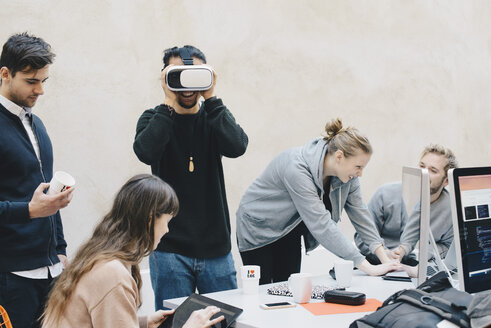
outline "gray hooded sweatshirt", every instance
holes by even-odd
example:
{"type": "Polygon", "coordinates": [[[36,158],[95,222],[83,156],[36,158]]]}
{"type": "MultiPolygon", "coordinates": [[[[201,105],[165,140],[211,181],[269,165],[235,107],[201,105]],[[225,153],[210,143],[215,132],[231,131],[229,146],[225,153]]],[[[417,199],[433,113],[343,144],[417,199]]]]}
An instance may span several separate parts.
{"type": "Polygon", "coordinates": [[[324,158],[327,152],[327,143],[321,138],[316,138],[302,147],[292,148],[281,153],[268,165],[264,171],[250,186],[242,198],[236,214],[237,218],[236,228],[237,232],[238,247],[241,252],[256,249],[274,242],[291,232],[303,220],[310,233],[304,237],[307,251],[314,249],[320,244],[333,253],[341,258],[354,261],[356,267],[364,258],[353,243],[342,233],[337,224],[340,219],[343,207],[357,232],[369,247],[372,253],[383,244],[366,206],[362,200],[359,179],[355,178],[345,183],[336,177],[331,178],[331,190],[329,195],[332,205],[332,213],[327,210],[323,201],[323,168],[324,158]]]}

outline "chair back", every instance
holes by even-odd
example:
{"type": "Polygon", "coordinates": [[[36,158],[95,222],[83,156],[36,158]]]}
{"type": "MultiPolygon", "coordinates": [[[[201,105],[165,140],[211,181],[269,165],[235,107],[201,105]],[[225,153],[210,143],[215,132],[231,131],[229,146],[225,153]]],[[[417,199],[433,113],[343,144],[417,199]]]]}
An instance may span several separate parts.
{"type": "Polygon", "coordinates": [[[5,309],[0,305],[0,328],[13,328],[11,322],[7,313],[5,309]]]}

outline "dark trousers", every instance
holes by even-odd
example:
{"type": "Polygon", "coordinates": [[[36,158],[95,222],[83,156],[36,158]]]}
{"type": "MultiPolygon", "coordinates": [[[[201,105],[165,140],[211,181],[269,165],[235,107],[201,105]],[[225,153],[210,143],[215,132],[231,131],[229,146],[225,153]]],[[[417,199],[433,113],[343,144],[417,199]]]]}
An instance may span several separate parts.
{"type": "Polygon", "coordinates": [[[250,251],[240,252],[241,257],[244,265],[260,265],[261,271],[260,284],[266,284],[274,282],[286,281],[292,273],[296,273],[300,272],[301,264],[301,236],[308,230],[302,221],[301,223],[285,236],[274,242],[265,246],[250,251]]]}
{"type": "Polygon", "coordinates": [[[43,279],[30,279],[22,277],[6,272],[0,272],[0,304],[4,307],[8,314],[14,328],[37,328],[41,326],[39,318],[43,312],[46,299],[49,292],[52,286],[53,278],[43,279]]]}

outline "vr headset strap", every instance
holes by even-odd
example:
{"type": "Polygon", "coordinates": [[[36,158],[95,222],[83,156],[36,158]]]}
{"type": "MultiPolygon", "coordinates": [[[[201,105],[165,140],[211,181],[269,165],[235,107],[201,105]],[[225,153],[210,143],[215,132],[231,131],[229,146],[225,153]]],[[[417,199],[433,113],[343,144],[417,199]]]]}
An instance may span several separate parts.
{"type": "Polygon", "coordinates": [[[188,49],[184,47],[180,47],[182,48],[179,48],[179,54],[181,58],[183,61],[184,65],[193,65],[193,58],[192,58],[188,49]]]}

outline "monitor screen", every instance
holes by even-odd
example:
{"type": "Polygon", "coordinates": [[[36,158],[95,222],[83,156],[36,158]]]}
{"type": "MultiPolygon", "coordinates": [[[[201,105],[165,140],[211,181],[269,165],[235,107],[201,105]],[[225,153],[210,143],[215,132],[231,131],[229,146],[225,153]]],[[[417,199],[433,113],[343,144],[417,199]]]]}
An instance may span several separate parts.
{"type": "Polygon", "coordinates": [[[403,167],[402,182],[402,193],[403,203],[406,211],[407,221],[401,236],[401,240],[413,241],[416,246],[415,251],[419,263],[417,279],[414,282],[417,286],[426,280],[429,249],[428,241],[429,233],[430,206],[429,178],[427,169],[407,167],[403,167]]]}
{"type": "Polygon", "coordinates": [[[455,236],[459,236],[459,241],[456,241],[457,262],[459,267],[460,277],[460,289],[473,293],[491,289],[491,219],[490,215],[491,205],[491,167],[486,167],[482,168],[467,168],[455,169],[450,172],[451,184],[454,226],[455,236]]]}

